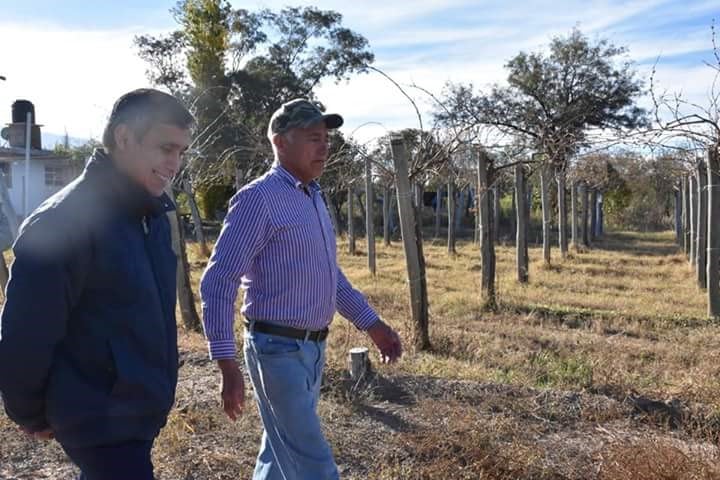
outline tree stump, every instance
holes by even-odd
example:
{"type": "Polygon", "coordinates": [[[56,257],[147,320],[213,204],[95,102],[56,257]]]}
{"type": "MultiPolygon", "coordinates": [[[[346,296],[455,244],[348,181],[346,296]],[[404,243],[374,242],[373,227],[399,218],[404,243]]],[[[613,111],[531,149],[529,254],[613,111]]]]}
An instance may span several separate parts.
{"type": "Polygon", "coordinates": [[[368,372],[370,365],[368,348],[364,347],[354,347],[349,350],[349,370],[351,378],[356,381],[360,379],[368,372]]]}

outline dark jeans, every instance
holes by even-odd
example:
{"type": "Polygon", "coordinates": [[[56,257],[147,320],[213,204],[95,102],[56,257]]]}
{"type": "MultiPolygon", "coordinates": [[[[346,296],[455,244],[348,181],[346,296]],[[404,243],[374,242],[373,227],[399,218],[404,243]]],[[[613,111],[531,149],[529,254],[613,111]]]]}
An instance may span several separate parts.
{"type": "Polygon", "coordinates": [[[63,447],[70,459],[82,470],[78,480],[154,480],[153,471],[153,466],[151,462],[151,452],[153,441],[132,441],[114,445],[80,448],[69,448],[63,447]]]}

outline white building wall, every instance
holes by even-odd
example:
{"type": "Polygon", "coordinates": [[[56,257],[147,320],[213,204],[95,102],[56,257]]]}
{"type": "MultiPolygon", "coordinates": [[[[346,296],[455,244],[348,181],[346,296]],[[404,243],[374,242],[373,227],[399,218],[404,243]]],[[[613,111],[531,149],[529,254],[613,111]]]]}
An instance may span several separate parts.
{"type": "Polygon", "coordinates": [[[13,162],[11,170],[12,181],[12,187],[8,190],[12,204],[16,212],[20,217],[24,217],[26,213],[30,213],[46,199],[53,194],[60,190],[63,186],[51,186],[45,185],[45,163],[53,161],[35,160],[31,159],[30,163],[29,202],[29,207],[25,213],[24,208],[24,194],[25,160],[13,162]]]}

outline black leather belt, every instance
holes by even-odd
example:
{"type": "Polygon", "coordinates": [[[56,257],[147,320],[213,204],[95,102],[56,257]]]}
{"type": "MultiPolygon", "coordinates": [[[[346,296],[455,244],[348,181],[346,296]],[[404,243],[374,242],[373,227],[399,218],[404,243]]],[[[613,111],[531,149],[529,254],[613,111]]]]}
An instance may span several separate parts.
{"type": "Polygon", "coordinates": [[[275,335],[302,340],[310,340],[316,342],[320,342],[326,339],[330,330],[327,328],[317,331],[300,329],[269,323],[256,321],[253,323],[245,319],[245,328],[251,331],[251,324],[252,326],[252,330],[271,335],[275,335]]]}

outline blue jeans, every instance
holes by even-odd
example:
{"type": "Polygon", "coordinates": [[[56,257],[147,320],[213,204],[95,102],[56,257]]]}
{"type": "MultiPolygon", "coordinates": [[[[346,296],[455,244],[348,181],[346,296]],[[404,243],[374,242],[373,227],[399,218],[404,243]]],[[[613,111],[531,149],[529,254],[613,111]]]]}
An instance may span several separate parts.
{"type": "Polygon", "coordinates": [[[331,450],[322,432],[317,410],[322,376],[325,360],[325,342],[305,341],[245,330],[244,352],[246,365],[254,390],[264,428],[259,454],[256,463],[253,480],[338,480],[339,475],[331,450]]]}
{"type": "Polygon", "coordinates": [[[114,445],[77,448],[63,447],[68,457],[82,470],[78,480],[153,480],[153,466],[151,462],[151,452],[153,441],[137,440],[114,445]]]}

